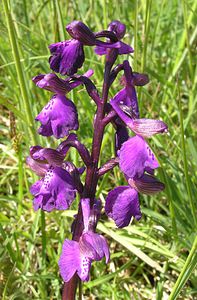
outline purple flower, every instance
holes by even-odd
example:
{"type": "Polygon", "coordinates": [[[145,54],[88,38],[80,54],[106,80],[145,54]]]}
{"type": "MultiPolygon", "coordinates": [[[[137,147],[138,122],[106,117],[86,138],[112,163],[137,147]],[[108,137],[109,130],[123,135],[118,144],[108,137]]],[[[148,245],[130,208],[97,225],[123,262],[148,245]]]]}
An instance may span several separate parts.
{"type": "Polygon", "coordinates": [[[110,103],[114,110],[122,121],[134,132],[139,135],[143,137],[151,137],[152,135],[164,132],[167,132],[167,126],[164,122],[159,120],[145,119],[139,119],[139,115],[138,102],[136,93],[135,89],[135,85],[141,86],[147,84],[149,80],[146,74],[133,73],[128,61],[124,61],[123,64],[125,75],[122,79],[123,84],[125,84],[125,88],[124,88],[115,95],[113,99],[111,99],[110,103]],[[127,110],[129,110],[124,107],[127,106],[131,111],[128,116],[127,110]],[[123,105],[124,109],[121,108],[121,105],[123,105]]]}
{"type": "Polygon", "coordinates": [[[83,214],[84,226],[84,230],[78,242],[76,241],[71,241],[67,239],[64,242],[61,255],[59,261],[60,274],[65,282],[68,282],[76,272],[80,279],[84,281],[89,281],[89,274],[91,266],[93,260],[97,261],[101,260],[105,255],[106,259],[106,264],[109,260],[109,249],[106,241],[104,237],[92,231],[95,226],[94,221],[95,217],[98,213],[97,209],[90,210],[90,200],[86,198],[87,199],[81,199],[82,210],[83,214]]]}
{"type": "MultiPolygon", "coordinates": [[[[64,80],[60,78],[55,74],[54,73],[50,73],[48,74],[42,74],[35,76],[32,80],[38,87],[48,90],[56,94],[66,94],[79,85],[83,83],[79,80],[74,81],[76,82],[72,82],[72,78],[69,77],[64,80]]],[[[94,72],[90,69],[82,76],[86,77],[91,77],[94,72]]]]}
{"type": "Polygon", "coordinates": [[[109,192],[106,199],[105,210],[106,214],[115,221],[115,224],[120,228],[124,227],[129,225],[130,222],[132,217],[135,217],[136,220],[139,220],[141,217],[140,207],[139,202],[138,195],[137,191],[129,186],[120,186],[118,187],[117,187],[113,190],[109,192]]]}
{"type": "Polygon", "coordinates": [[[71,176],[67,171],[59,167],[50,166],[46,172],[44,178],[38,181],[31,186],[30,191],[34,196],[34,200],[33,204],[35,210],[41,209],[49,212],[55,209],[60,210],[64,210],[68,208],[76,197],[76,192],[75,185],[71,176]]]}
{"type": "MultiPolygon", "coordinates": [[[[118,49],[118,54],[126,54],[133,53],[134,51],[132,47],[120,41],[124,36],[126,31],[126,26],[122,23],[119,21],[115,20],[110,23],[108,27],[108,30],[113,32],[118,40],[119,40],[120,46],[118,49]]],[[[101,55],[106,55],[107,53],[107,48],[106,48],[101,45],[97,45],[94,50],[96,54],[101,55]]]]}
{"type": "Polygon", "coordinates": [[[154,154],[148,145],[142,137],[138,136],[134,136],[129,139],[125,142],[123,144],[118,154],[119,156],[119,162],[120,168],[124,174],[130,178],[139,177],[141,177],[147,169],[148,168],[153,169],[153,170],[159,167],[159,164],[154,154]]]}
{"type": "Polygon", "coordinates": [[[118,227],[123,227],[129,225],[132,216],[139,220],[141,216],[138,196],[138,192],[143,193],[148,195],[157,193],[163,190],[165,186],[157,179],[153,175],[154,169],[158,168],[159,166],[158,162],[154,154],[147,144],[143,138],[139,136],[136,136],[129,139],[123,143],[119,151],[118,150],[120,168],[123,172],[129,184],[128,186],[122,186],[118,187],[111,191],[109,193],[106,199],[105,210],[108,216],[112,218],[115,222],[118,227]]]}
{"type": "MultiPolygon", "coordinates": [[[[124,90],[122,90],[120,94],[120,92],[112,99],[111,99],[110,103],[113,108],[122,121],[134,132],[138,135],[139,135],[146,138],[150,137],[156,134],[163,133],[167,132],[168,127],[167,126],[163,121],[151,119],[136,119],[132,118],[129,116],[122,110],[120,105],[122,100],[122,93],[124,96],[124,90]]],[[[135,102],[131,105],[135,108],[133,109],[134,115],[133,117],[139,115],[138,106],[137,107],[137,102],[135,102]]]]}
{"type": "Polygon", "coordinates": [[[61,74],[62,75],[71,75],[77,72],[78,69],[81,68],[85,59],[83,46],[86,45],[92,46],[96,45],[100,45],[106,48],[120,48],[120,42],[114,43],[105,43],[96,39],[96,37],[92,31],[83,23],[79,21],[74,21],[67,25],[66,29],[73,39],[62,42],[55,43],[50,45],[49,48],[52,55],[49,59],[50,66],[52,70],[61,74]]]}
{"type": "Polygon", "coordinates": [[[49,136],[53,135],[58,139],[68,135],[70,130],[77,130],[79,125],[78,122],[78,117],[76,108],[73,102],[62,95],[54,95],[49,102],[42,110],[38,115],[35,120],[41,122],[41,125],[38,131],[41,135],[45,136],[49,136]]]}
{"type": "Polygon", "coordinates": [[[129,178],[128,179],[129,186],[123,186],[117,187],[113,190],[109,192],[106,199],[105,210],[106,214],[115,221],[116,226],[120,228],[130,225],[129,224],[133,216],[138,221],[141,217],[140,206],[139,202],[138,193],[142,193],[147,195],[151,195],[157,193],[161,191],[165,188],[165,185],[153,176],[148,174],[143,174],[141,177],[129,178]]]}

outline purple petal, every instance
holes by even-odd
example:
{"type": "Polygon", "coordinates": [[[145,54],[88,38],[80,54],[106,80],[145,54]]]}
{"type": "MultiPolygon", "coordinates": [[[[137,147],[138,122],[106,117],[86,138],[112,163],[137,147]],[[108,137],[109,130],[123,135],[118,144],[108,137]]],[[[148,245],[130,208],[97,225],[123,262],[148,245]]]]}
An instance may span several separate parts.
{"type": "Polygon", "coordinates": [[[42,74],[37,76],[32,79],[35,84],[39,87],[50,91],[54,93],[63,94],[64,94],[68,93],[71,89],[70,85],[67,80],[60,79],[57,75],[53,73],[48,73],[50,74],[42,74]]]}
{"type": "Polygon", "coordinates": [[[43,179],[37,181],[30,187],[30,191],[32,195],[34,195],[38,194],[43,183],[43,179]]]}
{"type": "Polygon", "coordinates": [[[88,231],[89,220],[90,214],[90,199],[88,198],[84,198],[80,200],[81,204],[83,216],[84,230],[84,231],[88,231]]]}
{"type": "Polygon", "coordinates": [[[98,55],[103,56],[101,55],[106,55],[107,53],[107,49],[105,47],[97,46],[94,48],[94,52],[98,55]]]}
{"type": "Polygon", "coordinates": [[[109,31],[113,31],[115,33],[118,40],[122,39],[124,36],[126,31],[126,27],[125,24],[124,24],[117,20],[112,21],[109,25],[108,28],[109,31]]]}
{"type": "MultiPolygon", "coordinates": [[[[122,42],[117,42],[119,43],[111,44],[117,46],[115,47],[110,46],[110,48],[118,48],[118,52],[120,55],[125,54],[133,53],[134,52],[133,48],[126,44],[122,42]],[[117,47],[118,46],[120,47],[117,47]]],[[[109,45],[108,47],[103,45],[104,46],[98,44],[95,48],[94,50],[96,54],[101,56],[107,54],[107,48],[109,48],[109,45]]]]}
{"type": "Polygon", "coordinates": [[[94,35],[93,33],[83,22],[79,21],[73,21],[67,25],[66,28],[67,32],[69,33],[72,38],[79,41],[85,45],[87,45],[91,46],[95,45],[96,40],[94,35]]]}
{"type": "Polygon", "coordinates": [[[161,133],[166,133],[168,129],[167,125],[162,121],[158,120],[150,119],[134,119],[136,120],[132,120],[129,124],[127,124],[131,129],[133,131],[137,134],[143,137],[150,137],[153,135],[161,133]]]}
{"type": "Polygon", "coordinates": [[[121,42],[118,41],[118,42],[113,43],[103,42],[99,40],[96,40],[96,46],[103,47],[107,49],[109,48],[112,49],[119,49],[121,46],[121,42]]]}
{"type": "Polygon", "coordinates": [[[109,192],[106,199],[105,210],[108,216],[112,218],[115,222],[117,226],[121,228],[129,225],[132,216],[136,218],[138,221],[141,217],[140,207],[139,204],[138,195],[136,191],[128,186],[120,186],[109,192]]]}
{"type": "Polygon", "coordinates": [[[42,207],[43,197],[42,195],[37,195],[39,196],[35,196],[33,203],[33,207],[35,211],[36,211],[42,207]]]}
{"type": "Polygon", "coordinates": [[[34,205],[38,208],[36,209],[40,208],[47,211],[51,211],[55,209],[60,210],[65,210],[70,206],[74,199],[76,195],[76,191],[74,183],[72,178],[70,174],[65,170],[61,168],[57,167],[53,167],[51,166],[46,173],[41,185],[40,189],[36,195],[35,194],[34,205]]]}
{"type": "Polygon", "coordinates": [[[38,162],[37,162],[33,159],[31,157],[27,157],[26,160],[27,165],[39,176],[43,177],[47,171],[49,167],[49,165],[44,163],[38,162]]]}
{"type": "Polygon", "coordinates": [[[85,233],[82,236],[80,243],[81,245],[83,242],[83,251],[84,255],[93,260],[99,261],[100,260],[105,256],[106,258],[106,263],[108,263],[110,257],[109,248],[106,241],[104,237],[96,233],[90,231],[85,233]]]}
{"type": "Polygon", "coordinates": [[[49,148],[42,148],[36,151],[32,154],[33,159],[38,160],[46,160],[50,165],[57,166],[61,166],[64,159],[64,155],[59,152],[59,151],[49,148]]]}
{"type": "Polygon", "coordinates": [[[87,257],[82,254],[80,254],[80,264],[78,268],[77,273],[81,280],[84,281],[88,281],[89,279],[89,274],[91,266],[92,259],[91,261],[91,259],[87,257]]]}
{"type": "Polygon", "coordinates": [[[49,60],[51,69],[56,72],[60,73],[62,75],[72,75],[77,72],[77,71],[83,64],[85,57],[84,55],[83,44],[77,40],[68,40],[68,41],[56,43],[49,46],[52,55],[49,60]]]}
{"type": "Polygon", "coordinates": [[[134,51],[134,49],[130,46],[122,42],[120,42],[120,49],[119,47],[118,52],[120,55],[125,54],[133,53],[134,51]]]}
{"type": "Polygon", "coordinates": [[[129,178],[140,177],[142,176],[146,167],[148,167],[152,169],[158,168],[159,166],[158,162],[156,159],[154,154],[147,144],[144,140],[144,139],[139,136],[136,136],[131,138],[123,144],[119,152],[119,159],[120,168],[129,178]]]}
{"type": "Polygon", "coordinates": [[[77,270],[80,263],[80,255],[79,246],[78,242],[74,241],[71,241],[67,239],[64,242],[61,255],[58,263],[60,271],[60,273],[64,281],[64,282],[68,282],[73,276],[77,270]]]}
{"type": "Polygon", "coordinates": [[[58,138],[62,138],[67,135],[68,135],[70,130],[77,130],[78,128],[78,117],[76,108],[73,102],[62,95],[55,95],[43,109],[38,115],[36,118],[36,120],[41,122],[41,126],[39,130],[39,133],[45,136],[50,136],[53,134],[58,140],[58,138]]]}
{"type": "Polygon", "coordinates": [[[128,179],[128,182],[132,188],[136,189],[139,193],[141,193],[149,195],[157,193],[165,189],[165,185],[156,178],[153,176],[146,174],[145,174],[138,178],[128,179]]]}
{"type": "Polygon", "coordinates": [[[142,86],[146,85],[149,81],[149,78],[147,74],[137,73],[138,72],[133,72],[132,75],[132,79],[133,85],[138,86],[142,86]]]}

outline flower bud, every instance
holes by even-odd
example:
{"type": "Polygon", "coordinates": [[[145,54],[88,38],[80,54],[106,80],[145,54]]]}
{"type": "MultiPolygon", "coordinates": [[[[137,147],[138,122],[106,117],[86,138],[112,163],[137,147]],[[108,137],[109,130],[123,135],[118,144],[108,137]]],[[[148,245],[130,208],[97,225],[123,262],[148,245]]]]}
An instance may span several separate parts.
{"type": "Polygon", "coordinates": [[[108,27],[108,30],[113,31],[116,35],[118,39],[119,40],[123,38],[125,34],[126,30],[126,28],[125,24],[124,24],[117,20],[115,20],[111,22],[108,27]]]}

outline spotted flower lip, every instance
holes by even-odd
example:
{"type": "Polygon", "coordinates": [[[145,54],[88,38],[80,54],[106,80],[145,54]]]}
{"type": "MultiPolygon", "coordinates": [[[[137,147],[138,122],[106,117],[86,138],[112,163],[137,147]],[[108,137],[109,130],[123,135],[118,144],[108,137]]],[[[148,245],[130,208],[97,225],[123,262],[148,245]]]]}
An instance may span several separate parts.
{"type": "Polygon", "coordinates": [[[41,125],[38,131],[41,135],[45,136],[49,136],[54,135],[57,139],[62,138],[68,135],[71,129],[72,130],[77,130],[79,126],[78,121],[78,117],[76,108],[73,102],[64,96],[62,95],[54,95],[49,102],[42,110],[38,115],[35,120],[40,121],[41,125]]]}
{"type": "Polygon", "coordinates": [[[106,214],[116,222],[114,223],[118,226],[116,227],[122,228],[129,225],[130,222],[132,217],[135,217],[136,220],[139,220],[141,217],[140,207],[139,202],[138,195],[137,191],[129,186],[119,186],[109,192],[106,198],[105,209],[106,214]]]}
{"type": "MultiPolygon", "coordinates": [[[[75,80],[75,82],[71,82],[72,78],[68,77],[69,78],[63,79],[59,78],[55,73],[51,73],[47,74],[41,74],[36,76],[32,78],[32,80],[37,86],[41,88],[52,92],[58,94],[66,94],[72,90],[74,88],[78,86],[83,83],[79,80],[75,80]]],[[[94,73],[92,69],[90,69],[82,76],[87,77],[91,77],[93,74],[94,73]]]]}
{"type": "Polygon", "coordinates": [[[82,207],[84,226],[84,230],[78,242],[76,241],[71,241],[67,239],[64,242],[61,255],[59,261],[60,274],[65,282],[68,282],[76,272],[82,281],[89,281],[89,274],[91,266],[93,260],[97,261],[101,260],[105,255],[106,259],[106,264],[109,260],[109,249],[106,241],[104,237],[92,231],[91,219],[91,214],[97,214],[97,212],[92,212],[90,208],[90,199],[86,198],[81,200],[82,207]]]}
{"type": "Polygon", "coordinates": [[[124,174],[130,178],[139,177],[141,177],[144,173],[147,167],[148,167],[154,170],[155,169],[159,167],[159,164],[154,154],[148,145],[142,137],[138,136],[134,136],[129,139],[124,143],[123,144],[119,152],[118,151],[119,158],[119,162],[120,168],[124,174]]]}
{"type": "Polygon", "coordinates": [[[64,210],[68,208],[76,197],[76,192],[75,185],[71,176],[67,171],[59,167],[50,166],[46,172],[44,178],[38,181],[31,186],[30,191],[34,196],[34,202],[33,200],[34,210],[42,209],[48,212],[54,210],[64,210]]]}

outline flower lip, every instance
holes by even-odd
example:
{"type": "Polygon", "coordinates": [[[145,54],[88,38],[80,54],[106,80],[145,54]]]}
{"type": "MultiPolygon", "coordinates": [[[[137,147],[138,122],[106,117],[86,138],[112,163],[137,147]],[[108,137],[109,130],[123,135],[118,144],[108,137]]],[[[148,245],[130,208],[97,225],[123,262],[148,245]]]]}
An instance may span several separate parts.
{"type": "Polygon", "coordinates": [[[37,121],[40,121],[41,125],[40,129],[39,127],[39,132],[41,135],[48,136],[54,135],[57,139],[62,138],[68,135],[70,130],[77,130],[79,126],[78,121],[78,116],[76,108],[73,102],[64,96],[59,94],[52,97],[48,104],[43,108],[36,118],[37,121]]]}
{"type": "Polygon", "coordinates": [[[155,169],[159,167],[159,164],[154,154],[145,141],[142,137],[138,136],[134,136],[129,139],[125,142],[123,144],[121,148],[118,153],[120,161],[119,162],[120,168],[124,174],[128,176],[130,178],[141,177],[144,173],[145,169],[148,167],[152,169],[155,169]]]}
{"type": "Polygon", "coordinates": [[[44,178],[40,181],[39,188],[37,188],[37,182],[32,186],[31,190],[33,191],[34,199],[34,209],[37,210],[40,208],[44,210],[49,212],[56,209],[59,210],[64,210],[68,208],[76,197],[76,190],[74,181],[70,174],[65,170],[63,168],[50,166],[45,174],[44,178]]]}
{"type": "Polygon", "coordinates": [[[51,44],[49,47],[51,54],[52,54],[49,59],[50,67],[53,71],[60,73],[62,75],[72,75],[77,72],[78,69],[82,67],[85,57],[83,48],[83,44],[78,40],[74,39],[70,40],[69,40],[62,42],[60,42],[55,44],[51,44]]]}
{"type": "Polygon", "coordinates": [[[133,215],[137,221],[141,218],[140,206],[139,203],[138,195],[137,191],[129,186],[119,186],[109,192],[106,199],[105,210],[106,214],[116,222],[114,223],[118,226],[116,227],[122,228],[129,225],[129,224],[133,215]]]}

